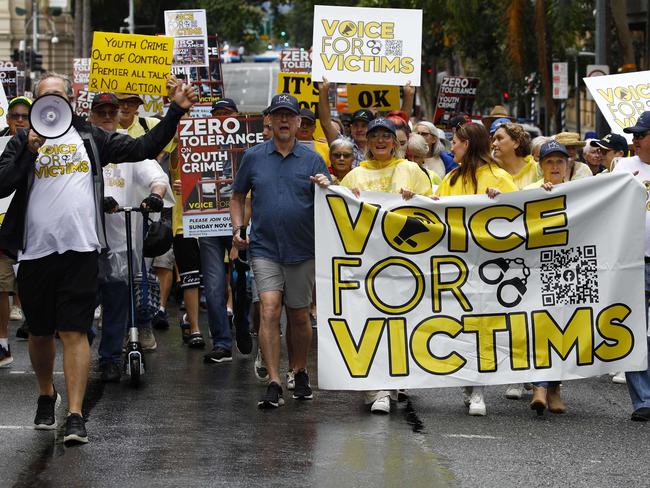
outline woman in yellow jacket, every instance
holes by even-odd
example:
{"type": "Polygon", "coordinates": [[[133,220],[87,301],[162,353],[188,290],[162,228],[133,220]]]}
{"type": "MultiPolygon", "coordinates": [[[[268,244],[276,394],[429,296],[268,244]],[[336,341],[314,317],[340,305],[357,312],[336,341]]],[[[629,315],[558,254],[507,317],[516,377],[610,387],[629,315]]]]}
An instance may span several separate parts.
{"type": "MultiPolygon", "coordinates": [[[[353,169],[343,178],[340,185],[349,188],[357,195],[362,191],[370,191],[402,194],[405,199],[409,199],[415,194],[432,196],[432,186],[428,177],[417,164],[399,157],[399,150],[400,146],[396,134],[396,127],[392,121],[383,118],[379,118],[370,122],[367,133],[367,145],[366,160],[362,161],[359,166],[353,169]]],[[[370,406],[370,411],[374,413],[390,413],[390,398],[396,399],[397,391],[366,391],[365,396],[365,403],[370,406]]],[[[321,174],[311,178],[322,187],[328,186],[329,180],[321,174]]]]}
{"type": "Polygon", "coordinates": [[[494,157],[498,160],[500,167],[508,172],[519,189],[539,180],[542,176],[541,171],[537,163],[531,154],[531,146],[530,137],[520,124],[506,123],[498,126],[492,138],[492,145],[494,153],[494,157]]]}
{"type": "MultiPolygon", "coordinates": [[[[463,125],[456,130],[452,142],[452,151],[455,161],[461,165],[445,176],[444,180],[438,187],[436,194],[441,197],[462,195],[487,194],[491,199],[500,193],[518,191],[518,187],[514,182],[512,176],[498,165],[497,161],[490,155],[490,140],[488,132],[482,124],[469,123],[463,125]]],[[[486,415],[486,409],[483,386],[464,387],[464,400],[470,415],[482,416],[486,415]]]]}

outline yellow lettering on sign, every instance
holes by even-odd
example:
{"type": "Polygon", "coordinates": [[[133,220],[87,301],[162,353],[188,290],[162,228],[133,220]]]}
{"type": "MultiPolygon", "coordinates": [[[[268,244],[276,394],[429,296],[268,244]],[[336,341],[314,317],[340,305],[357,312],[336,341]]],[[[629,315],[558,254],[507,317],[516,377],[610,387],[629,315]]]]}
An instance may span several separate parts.
{"type": "Polygon", "coordinates": [[[571,317],[563,331],[547,311],[536,311],[532,313],[533,332],[534,336],[535,368],[551,368],[551,347],[559,355],[562,360],[566,360],[572,349],[577,348],[577,365],[588,365],[593,363],[593,347],[594,341],[592,325],[592,308],[577,308],[571,317]]]}
{"type": "Polygon", "coordinates": [[[616,304],[608,307],[600,312],[597,318],[596,325],[598,331],[605,340],[598,345],[594,351],[595,356],[602,361],[613,361],[621,359],[625,357],[631,352],[634,345],[634,337],[632,331],[622,323],[629,315],[631,311],[629,307],[623,304],[616,304]]]}
{"type": "Polygon", "coordinates": [[[343,358],[349,372],[352,377],[365,377],[367,376],[378,348],[381,336],[385,327],[385,319],[369,319],[367,320],[360,338],[356,343],[346,320],[336,319],[329,319],[329,324],[334,336],[334,338],[343,358]]]}
{"type": "Polygon", "coordinates": [[[436,334],[444,334],[454,339],[462,330],[462,326],[458,321],[450,317],[440,316],[428,318],[416,326],[411,336],[411,353],[413,358],[420,368],[433,374],[440,375],[452,374],[462,368],[467,361],[455,351],[451,351],[447,356],[441,357],[434,356],[428,342],[432,340],[436,334]]]}
{"type": "Polygon", "coordinates": [[[376,219],[378,215],[379,207],[365,202],[361,202],[359,211],[355,219],[353,220],[344,197],[337,195],[326,195],[327,203],[333,218],[342,244],[345,250],[346,254],[362,254],[366,246],[376,219]]]}

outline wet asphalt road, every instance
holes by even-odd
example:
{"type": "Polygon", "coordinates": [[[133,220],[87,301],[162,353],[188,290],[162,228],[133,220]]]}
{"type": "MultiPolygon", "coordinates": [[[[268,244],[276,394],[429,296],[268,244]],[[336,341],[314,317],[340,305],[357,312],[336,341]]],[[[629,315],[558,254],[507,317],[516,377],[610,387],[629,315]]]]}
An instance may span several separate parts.
{"type": "MultiPolygon", "coordinates": [[[[629,422],[630,404],[625,386],[611,384],[608,376],[564,384],[564,394],[570,411],[564,415],[547,415],[538,419],[527,407],[529,396],[519,401],[505,400],[502,386],[487,389],[488,417],[468,417],[457,388],[412,391],[411,402],[398,404],[389,416],[373,416],[364,411],[359,393],[317,391],[313,402],[295,402],[285,393],[286,405],[275,411],[260,411],[255,404],[265,388],[253,377],[253,357],[236,356],[231,364],[205,365],[201,353],[181,346],[180,333],[173,320],[171,330],[157,333],[158,350],[147,354],[149,368],[143,386],[135,391],[125,383],[102,385],[96,372],[91,375],[86,406],[90,444],[66,449],[62,443],[62,428],[49,432],[32,430],[36,399],[35,381],[30,369],[25,342],[11,341],[15,362],[10,369],[0,371],[0,487],[12,487],[261,486],[372,487],[521,486],[649,486],[650,425],[629,422]]],[[[311,367],[313,386],[317,386],[314,339],[311,367]]],[[[54,378],[59,391],[64,392],[64,377],[59,373],[54,378]]],[[[56,413],[60,420],[66,414],[64,405],[56,413]]],[[[12,338],[18,323],[10,323],[12,338]]],[[[62,371],[59,356],[55,371],[62,371]]]]}

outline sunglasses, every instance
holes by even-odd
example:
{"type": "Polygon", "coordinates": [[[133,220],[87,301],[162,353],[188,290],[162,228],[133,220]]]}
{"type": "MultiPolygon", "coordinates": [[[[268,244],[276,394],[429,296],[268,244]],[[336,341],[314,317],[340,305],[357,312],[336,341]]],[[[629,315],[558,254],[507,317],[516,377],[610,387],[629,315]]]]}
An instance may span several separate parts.
{"type": "Polygon", "coordinates": [[[96,114],[101,117],[108,118],[113,118],[118,114],[117,110],[94,110],[93,112],[96,114]]]}
{"type": "Polygon", "coordinates": [[[415,133],[421,136],[424,137],[431,135],[433,135],[432,133],[428,132],[417,132],[415,133]]]}
{"type": "Polygon", "coordinates": [[[30,115],[26,114],[13,113],[8,115],[10,119],[15,120],[28,120],[30,115]]]}
{"type": "Polygon", "coordinates": [[[334,152],[336,153],[332,153],[332,158],[335,159],[340,159],[344,158],[345,159],[350,158],[353,156],[352,153],[340,153],[334,152]]]}

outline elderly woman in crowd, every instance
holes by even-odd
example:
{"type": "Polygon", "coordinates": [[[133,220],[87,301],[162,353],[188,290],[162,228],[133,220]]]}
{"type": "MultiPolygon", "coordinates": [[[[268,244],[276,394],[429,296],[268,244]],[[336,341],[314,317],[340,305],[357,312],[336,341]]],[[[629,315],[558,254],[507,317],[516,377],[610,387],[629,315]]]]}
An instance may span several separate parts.
{"type": "Polygon", "coordinates": [[[338,185],[352,169],[352,164],[354,156],[353,149],[353,143],[347,138],[334,139],[330,145],[330,149],[329,156],[331,164],[330,172],[332,173],[332,184],[338,185]]]}
{"type": "Polygon", "coordinates": [[[431,123],[427,121],[419,121],[414,128],[414,132],[424,138],[427,144],[429,149],[423,165],[427,169],[436,172],[441,179],[445,176],[446,172],[445,165],[441,155],[444,150],[444,145],[439,141],[437,128],[431,123]]]}
{"type": "Polygon", "coordinates": [[[406,156],[408,160],[417,163],[421,169],[430,181],[433,189],[435,189],[442,181],[440,177],[436,172],[426,169],[423,164],[428,154],[428,145],[425,139],[418,134],[412,133],[408,140],[406,148],[406,156]]]}

